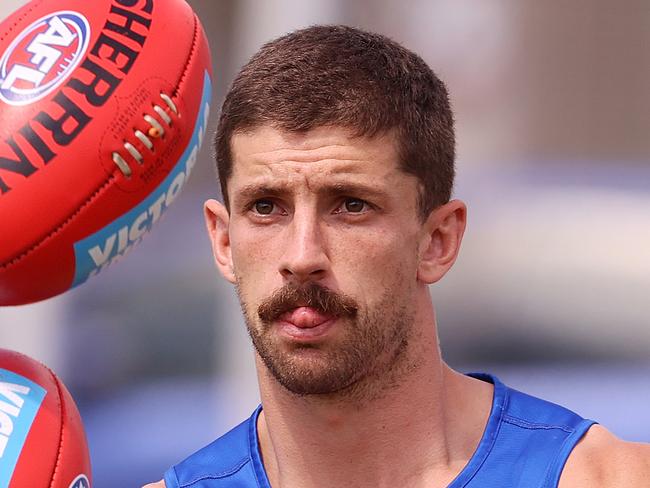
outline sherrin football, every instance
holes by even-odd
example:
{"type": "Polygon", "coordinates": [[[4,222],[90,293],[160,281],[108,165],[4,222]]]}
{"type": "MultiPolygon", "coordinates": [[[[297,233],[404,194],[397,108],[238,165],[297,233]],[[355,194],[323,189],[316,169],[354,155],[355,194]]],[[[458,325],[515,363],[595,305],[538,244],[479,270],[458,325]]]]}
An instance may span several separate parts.
{"type": "Polygon", "coordinates": [[[196,161],[198,149],[205,134],[211,91],[211,61],[205,34],[195,14],[184,0],[33,0],[0,23],[0,305],[19,305],[52,297],[82,283],[105,268],[136,244],[177,197],[196,161]]]}
{"type": "Polygon", "coordinates": [[[24,355],[0,348],[0,488],[89,488],[91,484],[90,460],[84,430],[77,407],[65,386],[46,366],[24,355]]]}

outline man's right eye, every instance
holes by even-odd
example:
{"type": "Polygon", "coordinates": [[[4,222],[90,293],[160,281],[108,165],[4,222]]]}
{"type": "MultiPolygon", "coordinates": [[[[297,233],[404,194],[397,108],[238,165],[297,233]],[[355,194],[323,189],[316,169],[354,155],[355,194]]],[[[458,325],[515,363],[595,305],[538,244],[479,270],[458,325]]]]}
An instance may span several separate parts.
{"type": "Polygon", "coordinates": [[[273,211],[275,206],[273,202],[269,200],[259,200],[254,203],[253,208],[256,213],[262,215],[270,215],[273,211]]]}

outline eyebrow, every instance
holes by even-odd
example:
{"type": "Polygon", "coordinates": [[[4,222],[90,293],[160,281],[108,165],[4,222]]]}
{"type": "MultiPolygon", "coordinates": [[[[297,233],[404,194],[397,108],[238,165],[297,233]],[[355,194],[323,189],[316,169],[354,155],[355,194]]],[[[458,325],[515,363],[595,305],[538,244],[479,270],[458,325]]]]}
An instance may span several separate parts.
{"type": "Polygon", "coordinates": [[[246,200],[261,196],[279,196],[287,192],[283,186],[273,186],[265,184],[250,184],[243,187],[234,194],[236,199],[244,199],[246,200]]]}
{"type": "Polygon", "coordinates": [[[319,193],[330,195],[360,195],[370,197],[377,197],[384,196],[386,192],[381,189],[374,186],[362,183],[341,182],[339,183],[334,183],[326,185],[319,189],[319,193]]]}
{"type": "MultiPolygon", "coordinates": [[[[385,191],[372,185],[356,182],[333,182],[318,187],[317,192],[320,195],[338,196],[349,195],[357,195],[377,198],[386,195],[385,191]]],[[[278,184],[275,185],[266,183],[258,184],[255,183],[246,185],[236,192],[234,196],[236,200],[248,200],[263,196],[274,197],[279,197],[287,194],[289,190],[286,185],[278,184]]]]}

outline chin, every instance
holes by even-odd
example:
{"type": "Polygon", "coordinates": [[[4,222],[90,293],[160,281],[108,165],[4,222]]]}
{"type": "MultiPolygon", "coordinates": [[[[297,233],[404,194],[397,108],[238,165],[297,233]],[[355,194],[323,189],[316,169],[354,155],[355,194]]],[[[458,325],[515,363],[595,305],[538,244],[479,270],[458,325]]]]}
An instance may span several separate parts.
{"type": "Polygon", "coordinates": [[[354,372],[340,367],[342,365],[336,363],[336,359],[319,348],[311,346],[300,345],[281,352],[271,357],[260,355],[271,375],[279,384],[292,393],[300,395],[331,394],[347,387],[353,380],[354,372]]]}

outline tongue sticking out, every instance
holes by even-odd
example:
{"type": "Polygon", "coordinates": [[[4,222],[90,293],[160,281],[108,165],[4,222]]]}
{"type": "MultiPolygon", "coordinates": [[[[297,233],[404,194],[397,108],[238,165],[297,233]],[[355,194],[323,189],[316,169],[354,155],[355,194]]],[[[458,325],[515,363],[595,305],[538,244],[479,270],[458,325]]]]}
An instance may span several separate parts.
{"type": "Polygon", "coordinates": [[[279,318],[283,321],[287,322],[299,328],[312,328],[317,326],[332,318],[332,316],[326,315],[313,308],[303,306],[284,313],[279,318]]]}

